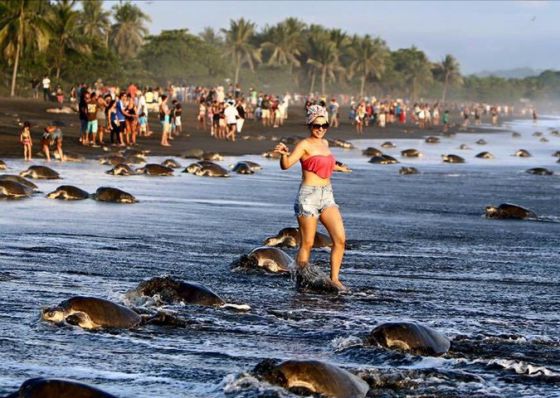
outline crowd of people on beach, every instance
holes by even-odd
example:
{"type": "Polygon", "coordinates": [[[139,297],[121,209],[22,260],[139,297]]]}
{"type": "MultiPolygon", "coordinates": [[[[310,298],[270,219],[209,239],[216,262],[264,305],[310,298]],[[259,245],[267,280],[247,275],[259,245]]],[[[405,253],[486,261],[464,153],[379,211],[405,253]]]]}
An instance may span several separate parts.
{"type": "MultiPolygon", "coordinates": [[[[351,100],[349,118],[355,127],[357,134],[362,135],[364,127],[373,126],[384,128],[389,125],[396,123],[402,124],[411,123],[419,129],[441,128],[444,133],[448,131],[450,122],[450,115],[453,114],[461,119],[460,126],[465,130],[472,122],[476,126],[480,126],[482,117],[490,117],[490,121],[493,126],[498,126],[500,117],[514,115],[514,107],[510,105],[494,105],[482,103],[460,104],[447,104],[420,102],[410,104],[401,99],[379,100],[374,97],[370,100],[364,98],[359,101],[351,100]]],[[[531,112],[534,120],[536,120],[536,109],[521,108],[521,115],[531,112]]],[[[331,104],[337,104],[334,97],[331,104]]],[[[333,109],[338,109],[337,105],[333,109]]]]}
{"type": "MultiPolygon", "coordinates": [[[[304,95],[297,93],[271,94],[251,88],[244,92],[240,84],[212,87],[188,85],[170,85],[165,88],[140,87],[132,82],[125,89],[104,84],[100,79],[90,85],[82,84],[72,87],[69,97],[70,107],[77,108],[80,125],[80,141],[82,145],[97,147],[109,144],[122,147],[136,145],[139,138],[153,135],[149,123],[155,114],[161,125],[161,146],[171,146],[171,141],[183,133],[183,104],[197,105],[197,113],[189,119],[196,120],[191,127],[207,132],[215,139],[235,142],[242,132],[246,121],[250,120],[266,129],[281,127],[288,118],[288,111],[291,106],[307,111],[311,105],[320,105],[327,111],[331,128],[337,129],[341,123],[341,107],[348,109],[348,119],[358,135],[363,135],[365,129],[373,127],[382,129],[395,124],[402,125],[411,124],[418,129],[441,129],[444,133],[448,131],[452,119],[460,121],[454,124],[465,129],[472,123],[478,127],[483,117],[488,118],[492,125],[498,125],[500,117],[514,115],[515,107],[510,105],[475,103],[466,104],[430,102],[425,101],[413,103],[401,98],[356,97],[348,95],[325,96],[316,94],[304,95]]],[[[41,80],[33,81],[34,97],[39,99],[39,88],[42,88],[44,101],[56,101],[59,108],[63,108],[66,98],[59,84],[53,89],[47,75],[41,80]]],[[[29,128],[24,127],[21,132],[20,141],[24,148],[24,158],[30,161],[32,144],[29,128]]],[[[517,111],[522,115],[531,114],[536,121],[536,110],[528,105],[517,111]]],[[[59,127],[54,126],[61,138],[56,150],[62,152],[62,134],[59,127]]],[[[53,146],[57,139],[49,139],[53,146]]]]}
{"type": "Polygon", "coordinates": [[[283,124],[288,115],[288,107],[292,99],[289,93],[279,96],[274,96],[263,93],[259,93],[251,87],[245,97],[242,92],[240,86],[236,85],[234,89],[231,85],[229,90],[225,91],[223,85],[212,88],[207,88],[199,86],[194,89],[194,94],[198,103],[198,128],[206,130],[209,125],[210,136],[220,139],[235,141],[236,135],[241,133],[246,119],[251,120],[257,120],[264,127],[278,128],[283,124]]]}

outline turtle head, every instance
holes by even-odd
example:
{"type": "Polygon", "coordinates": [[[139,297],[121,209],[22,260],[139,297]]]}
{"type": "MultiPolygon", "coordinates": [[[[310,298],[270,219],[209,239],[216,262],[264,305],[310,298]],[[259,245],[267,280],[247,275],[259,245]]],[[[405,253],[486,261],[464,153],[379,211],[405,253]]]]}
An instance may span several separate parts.
{"type": "Polygon", "coordinates": [[[64,320],[64,311],[61,307],[57,306],[55,307],[51,307],[45,308],[42,310],[42,314],[41,316],[43,320],[55,323],[62,323],[64,320]]]}
{"type": "Polygon", "coordinates": [[[267,238],[264,243],[265,246],[269,246],[276,247],[280,246],[285,247],[291,247],[289,248],[297,247],[297,243],[296,239],[292,236],[288,236],[284,235],[285,236],[275,236],[267,238]]]}
{"type": "Polygon", "coordinates": [[[267,379],[271,377],[276,371],[277,366],[281,361],[274,359],[264,359],[255,366],[253,372],[259,376],[267,379]]]}
{"type": "Polygon", "coordinates": [[[188,166],[187,166],[185,170],[189,173],[194,174],[202,168],[200,165],[201,164],[194,163],[188,166]]]}
{"type": "Polygon", "coordinates": [[[137,202],[137,200],[133,197],[135,196],[129,195],[131,194],[121,195],[120,201],[121,203],[132,204],[137,202]]]}
{"type": "Polygon", "coordinates": [[[282,239],[280,239],[276,236],[273,236],[268,238],[264,241],[264,245],[267,246],[276,246],[282,243],[282,239]]]}
{"type": "Polygon", "coordinates": [[[498,208],[494,206],[486,206],[485,209],[485,216],[489,218],[496,217],[498,213],[498,208]]]}

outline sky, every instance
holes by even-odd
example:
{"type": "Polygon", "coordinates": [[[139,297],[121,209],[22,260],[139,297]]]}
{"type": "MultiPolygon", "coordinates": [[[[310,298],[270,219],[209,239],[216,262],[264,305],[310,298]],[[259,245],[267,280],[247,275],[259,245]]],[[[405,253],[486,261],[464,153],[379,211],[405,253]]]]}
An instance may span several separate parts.
{"type": "Polygon", "coordinates": [[[191,33],[199,34],[207,25],[217,30],[228,27],[231,19],[246,18],[256,23],[258,30],[268,24],[275,24],[288,17],[296,17],[305,22],[320,24],[326,27],[340,28],[350,34],[368,34],[381,37],[392,50],[409,47],[414,45],[425,52],[432,61],[439,61],[447,54],[453,54],[460,62],[462,72],[467,74],[485,71],[506,70],[523,67],[538,69],[560,69],[560,1],[353,1],[202,1],[134,0],[136,4],[151,17],[150,32],[155,35],[163,30],[187,28],[191,33]]]}

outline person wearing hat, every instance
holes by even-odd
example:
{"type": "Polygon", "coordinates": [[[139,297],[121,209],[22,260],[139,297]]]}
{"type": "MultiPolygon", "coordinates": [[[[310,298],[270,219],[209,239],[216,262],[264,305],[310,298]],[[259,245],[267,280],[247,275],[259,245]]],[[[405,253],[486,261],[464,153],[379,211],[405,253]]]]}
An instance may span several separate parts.
{"type": "Polygon", "coordinates": [[[274,150],[281,155],[280,166],[282,170],[288,169],[299,161],[302,167],[302,180],[294,206],[295,214],[298,222],[301,239],[301,243],[296,259],[297,266],[302,268],[308,265],[316,233],[318,221],[322,223],[328,231],[333,243],[330,260],[331,269],[330,276],[332,283],[341,291],[345,291],[346,287],[339,281],[339,273],[345,249],[345,232],[342,217],[334,198],[333,191],[330,179],[333,171],[352,172],[347,166],[337,162],[329,148],[328,142],[325,138],[329,125],[327,112],[325,108],[319,105],[312,105],[308,107],[307,124],[309,131],[309,136],[298,143],[291,153],[285,143],[279,143],[274,150]]]}

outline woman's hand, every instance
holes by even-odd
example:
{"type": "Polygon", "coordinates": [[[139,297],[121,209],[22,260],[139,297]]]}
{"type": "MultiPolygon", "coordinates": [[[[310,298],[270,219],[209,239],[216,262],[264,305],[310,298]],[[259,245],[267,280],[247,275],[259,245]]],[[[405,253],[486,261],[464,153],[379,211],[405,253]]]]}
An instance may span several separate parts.
{"type": "Polygon", "coordinates": [[[290,155],[290,152],[288,147],[283,143],[280,143],[275,146],[274,152],[278,153],[282,155],[290,155]]]}
{"type": "Polygon", "coordinates": [[[346,173],[351,173],[352,171],[347,165],[337,161],[335,166],[334,171],[346,173]]]}

